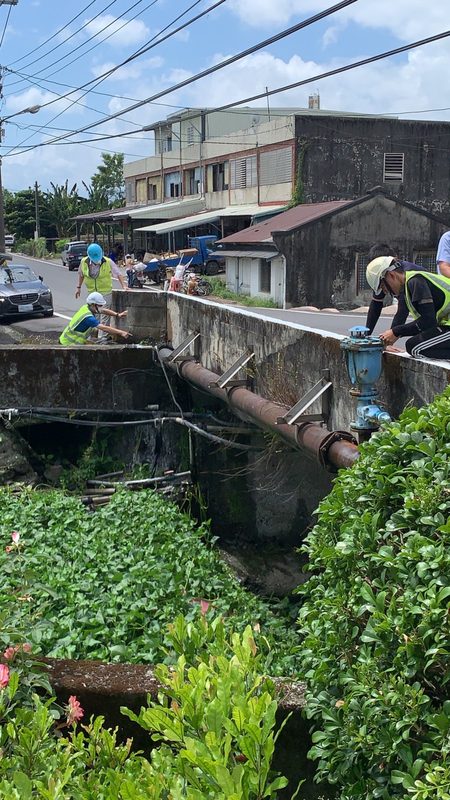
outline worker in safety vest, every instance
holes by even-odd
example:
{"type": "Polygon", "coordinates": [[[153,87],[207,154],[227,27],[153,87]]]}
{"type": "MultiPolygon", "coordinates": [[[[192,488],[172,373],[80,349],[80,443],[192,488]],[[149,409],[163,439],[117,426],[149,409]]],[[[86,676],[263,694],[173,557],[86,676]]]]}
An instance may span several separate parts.
{"type": "Polygon", "coordinates": [[[88,295],[86,302],[75,314],[61,335],[59,340],[62,345],[84,345],[95,328],[105,331],[109,333],[118,334],[126,338],[132,335],[129,332],[123,331],[117,328],[101,323],[98,318],[100,311],[107,316],[122,318],[128,313],[126,310],[120,313],[105,308],[106,302],[103,296],[98,292],[93,292],[88,295]]]}
{"type": "Polygon", "coordinates": [[[379,336],[381,340],[393,350],[399,349],[391,347],[400,337],[410,336],[406,343],[406,352],[415,357],[425,357],[441,359],[450,359],[450,279],[430,272],[405,269],[392,256],[383,256],[372,260],[367,267],[366,273],[367,281],[376,294],[381,290],[398,296],[403,290],[406,304],[411,315],[415,318],[413,322],[397,325],[379,336]]]}
{"type": "MultiPolygon", "coordinates": [[[[96,243],[91,243],[87,249],[87,256],[81,260],[78,272],[78,284],[76,292],[76,299],[80,297],[82,285],[85,284],[88,293],[96,292],[100,292],[104,298],[108,307],[112,304],[112,283],[113,277],[118,279],[123,289],[128,290],[123,278],[118,267],[111,259],[104,256],[102,248],[96,243]]],[[[99,332],[99,339],[104,341],[110,338],[109,335],[103,332],[99,332]]],[[[101,323],[107,325],[108,321],[106,316],[101,315],[101,323]]]]}

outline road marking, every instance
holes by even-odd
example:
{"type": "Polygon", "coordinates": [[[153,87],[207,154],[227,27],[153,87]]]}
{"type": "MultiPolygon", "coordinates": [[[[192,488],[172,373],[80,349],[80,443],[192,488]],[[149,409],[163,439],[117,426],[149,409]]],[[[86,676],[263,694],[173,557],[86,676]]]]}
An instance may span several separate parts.
{"type": "Polygon", "coordinates": [[[56,316],[67,320],[71,320],[72,318],[72,317],[64,315],[60,313],[56,312],[54,312],[54,316],[56,316]]]}

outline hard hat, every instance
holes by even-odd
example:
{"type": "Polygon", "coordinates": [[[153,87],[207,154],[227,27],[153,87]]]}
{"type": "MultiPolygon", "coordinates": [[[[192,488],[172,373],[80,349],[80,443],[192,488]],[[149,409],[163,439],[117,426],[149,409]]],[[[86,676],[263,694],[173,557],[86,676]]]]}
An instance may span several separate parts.
{"type": "Polygon", "coordinates": [[[97,243],[93,243],[88,246],[87,250],[87,254],[92,262],[98,262],[102,260],[103,256],[103,251],[101,247],[97,243]]]}
{"type": "Polygon", "coordinates": [[[394,257],[390,256],[382,256],[374,259],[369,263],[366,269],[366,279],[370,286],[377,295],[380,291],[380,283],[386,272],[390,271],[396,268],[396,262],[394,257]]]}
{"type": "Polygon", "coordinates": [[[97,292],[92,292],[87,296],[86,301],[87,304],[93,304],[101,307],[106,306],[106,301],[101,293],[97,292]]]}

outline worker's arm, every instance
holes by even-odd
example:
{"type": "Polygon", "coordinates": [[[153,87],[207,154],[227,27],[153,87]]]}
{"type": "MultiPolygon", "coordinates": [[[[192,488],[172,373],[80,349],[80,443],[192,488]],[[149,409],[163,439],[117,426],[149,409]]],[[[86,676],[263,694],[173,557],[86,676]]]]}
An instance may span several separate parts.
{"type": "Polygon", "coordinates": [[[83,274],[80,270],[78,273],[78,284],[75,296],[77,300],[80,296],[81,294],[81,290],[84,280],[84,276],[83,274]]]}
{"type": "Polygon", "coordinates": [[[399,338],[406,336],[412,336],[434,327],[438,324],[437,322],[435,306],[429,285],[425,278],[421,275],[417,275],[409,281],[409,290],[412,304],[420,316],[415,320],[409,323],[394,326],[379,337],[386,344],[392,344],[399,338]]]}
{"type": "Polygon", "coordinates": [[[446,261],[440,261],[438,262],[439,270],[440,274],[448,278],[450,278],[450,264],[446,261]]]}
{"type": "Polygon", "coordinates": [[[383,307],[383,303],[386,293],[382,292],[377,295],[373,295],[369,308],[366,321],[366,326],[369,330],[369,335],[372,333],[380,316],[383,307]]]}
{"type": "Polygon", "coordinates": [[[409,310],[406,302],[404,292],[401,292],[398,297],[398,303],[397,310],[392,321],[392,329],[396,327],[405,323],[409,314],[409,310]]]}
{"type": "Polygon", "coordinates": [[[123,331],[117,328],[101,323],[95,328],[112,334],[118,334],[126,338],[130,337],[132,334],[129,332],[123,331]]]}
{"type": "Polygon", "coordinates": [[[102,308],[101,313],[110,316],[118,318],[121,318],[127,315],[128,311],[126,310],[120,313],[107,308],[102,308]]]}
{"type": "Polygon", "coordinates": [[[128,291],[129,287],[125,285],[125,283],[122,274],[121,274],[119,269],[116,264],[112,261],[111,262],[111,269],[112,277],[118,279],[121,285],[123,290],[128,291]]]}

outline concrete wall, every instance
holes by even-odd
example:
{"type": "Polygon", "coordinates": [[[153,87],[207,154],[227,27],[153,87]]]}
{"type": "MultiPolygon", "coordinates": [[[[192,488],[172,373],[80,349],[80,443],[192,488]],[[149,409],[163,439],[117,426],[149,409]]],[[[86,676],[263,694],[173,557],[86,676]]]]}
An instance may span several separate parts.
{"type": "MultiPolygon", "coordinates": [[[[349,394],[350,385],[344,355],[340,347],[341,336],[262,316],[250,310],[212,304],[207,300],[168,293],[168,339],[176,346],[193,330],[200,330],[200,363],[221,375],[249,345],[254,348],[256,365],[256,387],[259,394],[282,403],[294,404],[320,379],[323,369],[329,369],[333,385],[329,429],[348,430],[355,413],[356,404],[349,394]]],[[[421,406],[429,402],[446,387],[450,379],[450,363],[417,359],[386,352],[383,356],[383,371],[379,386],[381,398],[392,416],[397,417],[408,402],[421,406]]]]}
{"type": "Polygon", "coordinates": [[[383,183],[383,162],[385,153],[404,153],[404,182],[386,185],[390,192],[424,209],[450,218],[450,180],[448,154],[448,138],[450,131],[450,122],[430,122],[368,117],[347,117],[322,113],[318,115],[296,114],[296,136],[304,153],[302,175],[306,203],[340,199],[356,199],[372,188],[383,183]]]}
{"type": "Polygon", "coordinates": [[[368,304],[371,298],[370,289],[359,291],[357,286],[356,259],[358,254],[366,255],[374,243],[386,242],[393,246],[402,258],[412,261],[416,250],[437,250],[439,238],[448,226],[431,216],[417,212],[412,207],[397,202],[381,193],[374,193],[353,207],[319,219],[314,222],[286,232],[274,232],[273,238],[276,245],[286,258],[286,308],[304,305],[312,305],[322,308],[333,305],[339,308],[352,308],[368,304]]]}

